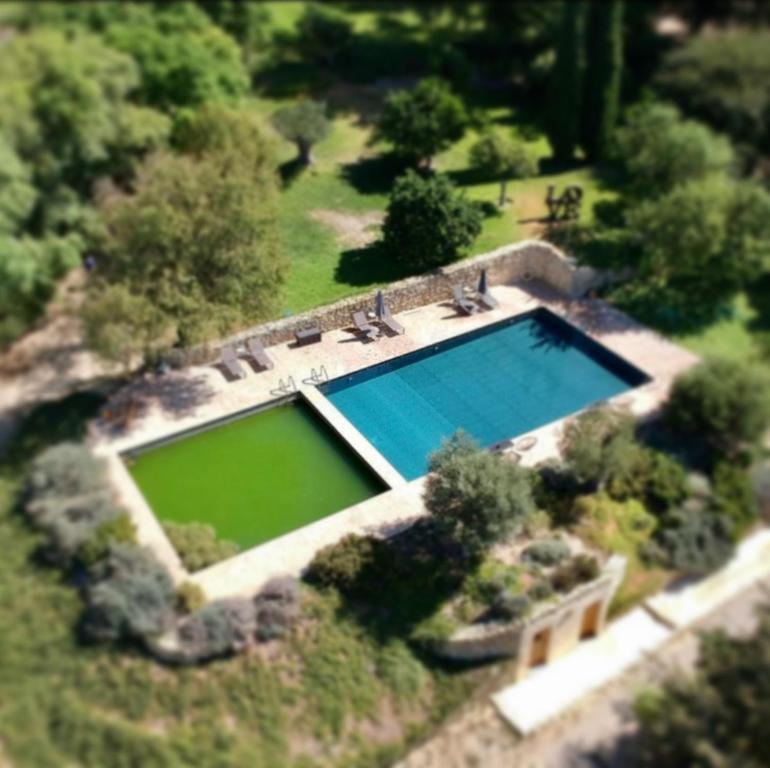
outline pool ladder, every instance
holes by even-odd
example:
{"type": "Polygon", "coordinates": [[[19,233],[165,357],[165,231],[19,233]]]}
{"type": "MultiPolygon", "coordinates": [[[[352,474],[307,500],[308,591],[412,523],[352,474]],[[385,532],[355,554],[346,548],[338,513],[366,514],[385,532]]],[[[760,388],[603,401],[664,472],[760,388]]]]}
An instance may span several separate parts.
{"type": "Polygon", "coordinates": [[[313,384],[317,385],[325,382],[329,380],[328,373],[324,365],[321,365],[319,369],[312,368],[310,376],[303,379],[303,384],[313,384]]]}
{"type": "Polygon", "coordinates": [[[292,376],[288,376],[285,382],[283,378],[279,379],[279,383],[278,387],[271,390],[271,394],[276,395],[283,395],[290,394],[297,391],[297,386],[292,376]]]}

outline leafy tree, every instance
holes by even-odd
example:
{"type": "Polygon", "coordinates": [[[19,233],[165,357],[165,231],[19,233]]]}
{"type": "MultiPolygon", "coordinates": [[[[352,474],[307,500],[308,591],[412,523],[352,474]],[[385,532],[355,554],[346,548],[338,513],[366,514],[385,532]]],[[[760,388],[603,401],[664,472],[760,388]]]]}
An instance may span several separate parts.
{"type": "Polygon", "coordinates": [[[337,9],[316,3],[309,3],[298,23],[296,43],[302,55],[313,61],[330,66],[336,62],[338,56],[351,42],[353,35],[352,25],[344,13],[337,9]]]}
{"type": "Polygon", "coordinates": [[[528,473],[502,457],[480,449],[468,436],[461,432],[454,435],[430,459],[430,472],[424,492],[424,505],[445,532],[464,547],[469,556],[478,556],[495,543],[501,541],[521,528],[525,521],[535,510],[528,473]]]}
{"type": "Polygon", "coordinates": [[[749,474],[744,467],[725,462],[718,464],[713,474],[713,495],[712,508],[714,512],[727,518],[730,522],[734,540],[738,540],[757,519],[758,513],[758,506],[749,474]]]}
{"type": "Polygon", "coordinates": [[[92,581],[86,592],[86,608],[82,624],[84,635],[89,639],[99,641],[114,641],[124,639],[145,640],[161,634],[170,627],[174,617],[175,592],[173,583],[165,567],[160,564],[149,551],[132,544],[117,543],[112,545],[108,556],[93,568],[92,581]]]}
{"type": "MultiPolygon", "coordinates": [[[[209,148],[203,142],[198,145],[200,151],[191,156],[156,155],[146,166],[136,186],[136,194],[109,203],[104,210],[107,233],[95,294],[110,284],[122,284],[131,295],[144,297],[174,326],[181,344],[194,343],[244,323],[268,317],[275,308],[276,290],[283,276],[283,263],[276,240],[276,180],[267,146],[258,131],[246,131],[236,119],[231,136],[223,127],[209,135],[209,148]],[[237,147],[230,140],[248,136],[250,141],[237,147]]],[[[227,121],[228,111],[221,111],[222,122],[227,121]]]]}
{"type": "Polygon", "coordinates": [[[377,123],[374,136],[376,140],[384,140],[391,143],[396,153],[411,163],[425,163],[430,166],[433,156],[462,138],[468,122],[468,117],[462,100],[454,94],[448,84],[438,78],[426,78],[419,82],[414,89],[394,92],[387,98],[381,115],[377,123]]]}
{"type": "Polygon", "coordinates": [[[415,271],[448,263],[458,258],[461,250],[470,246],[481,230],[481,214],[478,208],[461,194],[447,177],[439,175],[424,178],[414,171],[410,170],[394,182],[383,227],[383,245],[390,257],[410,266],[415,271]]]}
{"type": "Polygon", "coordinates": [[[608,151],[612,134],[618,119],[623,65],[623,0],[608,0],[604,2],[590,4],[586,42],[587,60],[582,117],[582,134],[581,143],[589,159],[604,159],[608,151]]]}
{"type": "Polygon", "coordinates": [[[582,95],[585,72],[585,55],[584,46],[587,5],[582,2],[568,2],[562,4],[562,21],[557,44],[556,61],[551,73],[548,114],[547,119],[547,133],[554,157],[561,162],[571,160],[579,142],[582,107],[582,95]]]}
{"type": "Polygon", "coordinates": [[[751,638],[737,638],[721,630],[703,635],[695,676],[676,676],[667,680],[659,690],[645,693],[636,700],[636,712],[640,728],[637,753],[641,768],[679,768],[683,766],[740,766],[747,768],[759,768],[770,763],[770,747],[768,743],[766,723],[770,714],[770,611],[764,607],[760,610],[758,628],[751,638]]]}
{"type": "Polygon", "coordinates": [[[164,522],[163,528],[188,571],[194,572],[237,554],[239,550],[238,545],[231,541],[218,539],[215,529],[211,526],[199,523],[180,523],[164,522]]]}
{"type": "Polygon", "coordinates": [[[698,182],[692,181],[678,186],[662,197],[641,203],[627,213],[628,227],[641,253],[638,264],[640,276],[651,285],[668,289],[673,295],[691,306],[712,307],[729,298],[739,289],[760,275],[770,241],[770,195],[759,185],[749,181],[734,182],[724,179],[713,178],[698,182]]]}
{"type": "Polygon", "coordinates": [[[500,192],[498,206],[503,207],[506,201],[506,190],[508,179],[514,179],[525,178],[536,175],[538,169],[536,160],[531,154],[524,143],[509,139],[496,132],[489,132],[480,138],[470,149],[470,159],[471,165],[490,178],[500,179],[500,192]]]}
{"type": "Polygon", "coordinates": [[[750,146],[756,153],[766,153],[770,148],[770,95],[766,86],[770,75],[770,58],[767,53],[770,42],[770,33],[765,29],[748,30],[744,29],[716,35],[702,35],[691,38],[687,43],[671,52],[666,59],[657,80],[661,92],[675,101],[688,113],[710,124],[717,130],[725,132],[737,143],[750,146]]]}
{"type": "Polygon", "coordinates": [[[628,111],[624,126],[616,132],[614,154],[625,176],[627,191],[634,197],[645,199],[668,193],[677,185],[685,182],[702,180],[712,175],[728,173],[734,163],[734,154],[728,141],[723,137],[715,134],[706,126],[691,120],[684,120],[675,106],[653,102],[637,105],[628,111]]]}
{"type": "Polygon", "coordinates": [[[267,44],[267,30],[270,19],[268,10],[259,3],[247,2],[240,0],[197,0],[200,7],[223,29],[241,44],[247,64],[253,63],[255,55],[263,45],[267,44]]]}
{"type": "Polygon", "coordinates": [[[715,359],[703,363],[677,378],[664,409],[664,417],[670,428],[685,438],[697,440],[705,444],[718,456],[736,456],[743,447],[757,443],[770,424],[770,387],[766,373],[759,367],[738,365],[731,361],[715,359]]]}
{"type": "Polygon", "coordinates": [[[8,141],[0,133],[0,236],[21,234],[31,216],[38,198],[38,193],[32,181],[32,174],[29,165],[23,162],[8,141]]]}
{"type": "Polygon", "coordinates": [[[273,123],[277,131],[287,140],[295,144],[297,148],[299,162],[304,165],[313,164],[312,147],[326,136],[330,129],[330,124],[326,114],[326,104],[308,99],[304,99],[296,104],[282,108],[273,115],[273,123]]]}

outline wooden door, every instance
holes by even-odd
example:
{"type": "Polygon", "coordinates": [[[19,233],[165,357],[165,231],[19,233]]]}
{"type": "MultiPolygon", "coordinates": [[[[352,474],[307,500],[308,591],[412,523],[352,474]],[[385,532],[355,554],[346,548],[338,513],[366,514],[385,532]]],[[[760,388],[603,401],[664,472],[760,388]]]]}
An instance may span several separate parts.
{"type": "Polygon", "coordinates": [[[546,663],[548,658],[548,654],[550,642],[551,632],[549,627],[538,632],[533,638],[531,646],[530,665],[532,667],[538,666],[546,663]]]}
{"type": "Polygon", "coordinates": [[[580,635],[580,640],[594,637],[598,632],[601,604],[600,602],[596,602],[587,607],[583,614],[580,635]]]}

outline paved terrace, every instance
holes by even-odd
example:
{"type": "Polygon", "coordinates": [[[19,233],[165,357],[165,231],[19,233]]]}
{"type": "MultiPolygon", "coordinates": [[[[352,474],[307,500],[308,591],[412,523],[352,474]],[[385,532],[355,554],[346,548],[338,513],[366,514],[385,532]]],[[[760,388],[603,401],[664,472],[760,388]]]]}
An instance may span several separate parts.
{"type": "MultiPolygon", "coordinates": [[[[93,436],[96,451],[108,458],[116,488],[136,521],[140,540],[153,548],[179,579],[188,578],[202,587],[211,598],[254,591],[266,579],[278,573],[299,572],[319,548],[351,532],[369,532],[400,524],[423,513],[420,501],[422,479],[408,483],[308,381],[312,371],[324,367],[331,379],[542,306],[553,311],[648,374],[653,381],[614,399],[640,416],[654,412],[665,398],[673,378],[697,362],[695,356],[599,300],[569,300],[538,281],[516,284],[492,287],[500,307],[468,317],[458,316],[449,301],[428,305],[396,315],[407,333],[365,344],[350,328],[325,333],[321,342],[297,349],[293,344],[280,344],[267,349],[275,365],[273,370],[257,373],[243,360],[247,378],[229,383],[215,367],[195,366],[165,376],[137,381],[129,390],[142,407],[127,431],[116,435],[96,426],[93,436]],[[119,457],[120,453],[275,399],[280,383],[290,377],[329,422],[387,483],[391,490],[192,575],[187,574],[119,457]]],[[[522,464],[531,465],[556,455],[563,420],[544,426],[531,434],[538,436],[536,446],[524,454],[522,464]]]]}

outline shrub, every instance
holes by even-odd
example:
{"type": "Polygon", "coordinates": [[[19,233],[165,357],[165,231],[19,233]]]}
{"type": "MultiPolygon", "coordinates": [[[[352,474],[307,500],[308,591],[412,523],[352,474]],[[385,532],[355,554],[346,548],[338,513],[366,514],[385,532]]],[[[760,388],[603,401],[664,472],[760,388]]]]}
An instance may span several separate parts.
{"type": "Polygon", "coordinates": [[[512,592],[519,584],[519,571],[516,567],[507,565],[498,560],[488,559],[480,564],[478,568],[465,579],[462,589],[463,593],[476,602],[490,606],[501,592],[512,592]]]}
{"type": "Polygon", "coordinates": [[[391,555],[387,543],[374,537],[349,534],[336,543],[323,548],[317,552],[307,569],[305,576],[307,581],[324,588],[335,588],[345,594],[364,594],[378,587],[379,576],[387,574],[387,561],[391,555]]]}
{"type": "Polygon", "coordinates": [[[729,522],[722,516],[705,510],[683,509],[669,515],[667,527],[659,532],[657,539],[666,555],[668,566],[685,574],[702,575],[711,572],[722,566],[729,558],[733,552],[732,532],[729,522]]]}
{"type": "Polygon", "coordinates": [[[672,430],[680,432],[684,437],[703,441],[718,456],[736,457],[743,447],[756,444],[770,423],[770,387],[765,372],[754,366],[742,366],[730,361],[711,359],[677,378],[664,411],[665,420],[672,430]]]}
{"type": "Polygon", "coordinates": [[[127,513],[120,513],[117,517],[100,524],[92,533],[88,539],[82,543],[78,550],[78,559],[88,568],[92,567],[95,563],[107,556],[112,543],[136,543],[136,528],[127,513]]]}
{"type": "Polygon", "coordinates": [[[75,443],[61,443],[45,450],[32,461],[27,478],[27,491],[30,502],[54,498],[70,498],[101,490],[105,488],[105,466],[103,461],[99,459],[83,444],[75,443]]]}
{"type": "Polygon", "coordinates": [[[170,627],[174,616],[175,593],[173,583],[165,567],[160,564],[149,551],[131,544],[112,544],[108,557],[97,563],[93,570],[91,583],[86,591],[86,609],[82,624],[83,633],[88,639],[105,641],[127,639],[146,639],[161,634],[170,627]]]}
{"type": "Polygon", "coordinates": [[[256,628],[256,615],[252,601],[240,599],[229,599],[212,602],[190,616],[183,622],[179,629],[179,643],[185,651],[197,660],[206,660],[241,650],[246,646],[253,636],[256,628]]]}
{"type": "Polygon", "coordinates": [[[531,492],[530,473],[500,456],[481,450],[463,432],[458,432],[430,458],[430,473],[424,491],[424,504],[442,530],[465,549],[470,556],[477,556],[495,543],[520,530],[524,522],[535,510],[531,492]]]}
{"type": "Polygon", "coordinates": [[[765,460],[756,465],[751,471],[751,479],[752,487],[759,510],[763,517],[770,520],[770,461],[765,460]]]}
{"type": "Polygon", "coordinates": [[[522,553],[522,560],[536,563],[545,566],[551,566],[559,563],[570,555],[570,549],[568,544],[560,538],[551,538],[537,541],[528,546],[522,553]]]}
{"type": "Polygon", "coordinates": [[[560,443],[560,448],[566,466],[578,483],[591,488],[600,487],[612,476],[623,471],[635,450],[633,439],[633,419],[631,414],[607,408],[597,408],[586,411],[566,424],[560,443]]]}
{"type": "Polygon", "coordinates": [[[445,610],[441,609],[428,618],[419,623],[411,632],[410,639],[417,644],[429,649],[433,649],[439,646],[450,638],[459,627],[458,623],[448,614],[445,610]]]}
{"type": "Polygon", "coordinates": [[[758,507],[748,472],[741,467],[726,463],[721,463],[716,467],[713,477],[713,499],[712,504],[714,512],[727,518],[730,522],[734,539],[738,539],[756,521],[758,514],[758,507]]]}
{"type": "Polygon", "coordinates": [[[424,177],[414,171],[410,170],[394,181],[382,230],[384,251],[388,257],[417,271],[450,263],[458,258],[462,250],[470,246],[481,231],[481,213],[476,205],[469,201],[446,176],[438,175],[424,177]]]}
{"type": "Polygon", "coordinates": [[[209,525],[198,523],[181,523],[163,522],[163,528],[188,571],[195,572],[215,563],[233,556],[239,552],[238,544],[230,541],[218,539],[214,528],[209,525]]]}
{"type": "Polygon", "coordinates": [[[556,591],[568,593],[581,584],[591,581],[597,578],[600,572],[599,565],[596,558],[583,554],[576,556],[553,572],[550,577],[551,584],[556,591]]]}
{"type": "Polygon", "coordinates": [[[261,642],[285,636],[296,621],[299,614],[299,585],[296,579],[289,577],[273,578],[265,584],[255,599],[256,617],[257,626],[256,635],[261,642]]]}
{"type": "Polygon", "coordinates": [[[177,587],[176,594],[176,608],[181,614],[186,615],[194,613],[205,606],[207,602],[207,598],[205,593],[199,585],[189,581],[185,581],[177,587]]]}
{"type": "Polygon", "coordinates": [[[539,579],[532,584],[527,593],[530,599],[534,602],[542,600],[546,600],[552,596],[554,592],[553,586],[548,579],[539,579]]]}
{"type": "Polygon", "coordinates": [[[531,608],[531,601],[528,595],[512,593],[506,590],[500,593],[495,600],[492,607],[493,615],[497,618],[508,621],[515,621],[525,617],[531,608]]]}

